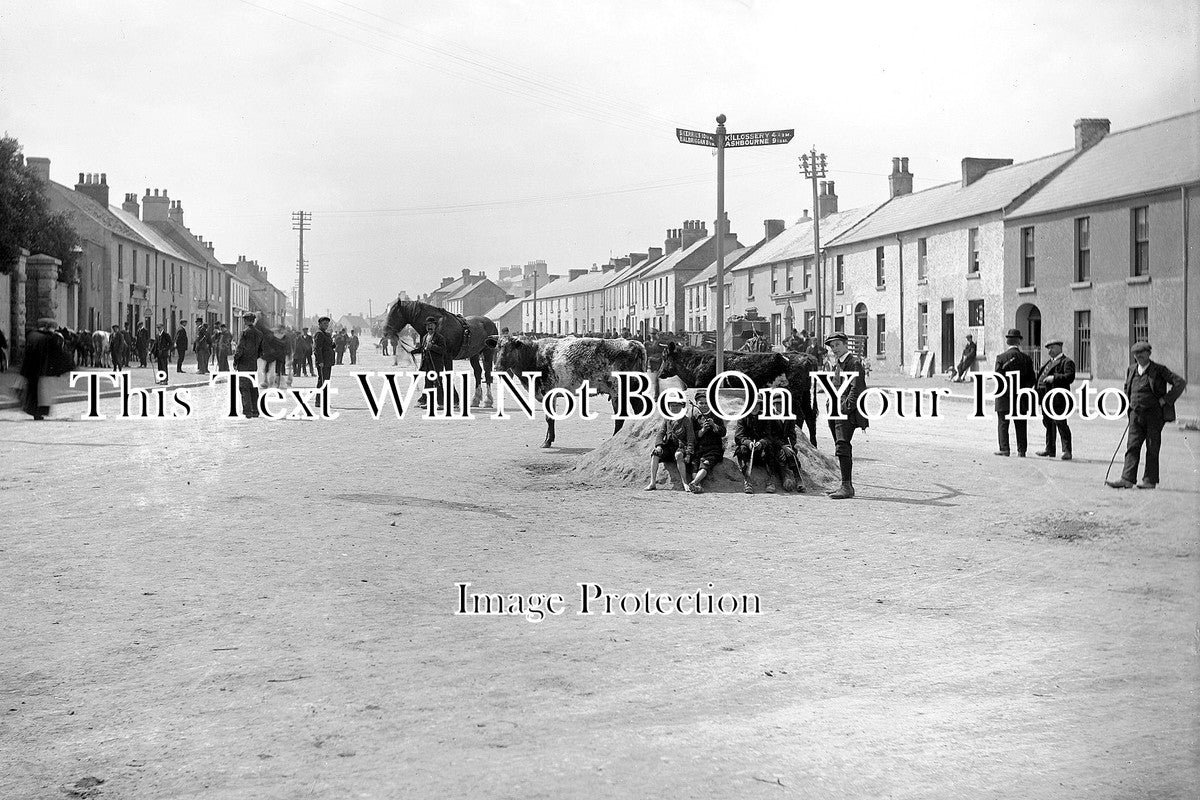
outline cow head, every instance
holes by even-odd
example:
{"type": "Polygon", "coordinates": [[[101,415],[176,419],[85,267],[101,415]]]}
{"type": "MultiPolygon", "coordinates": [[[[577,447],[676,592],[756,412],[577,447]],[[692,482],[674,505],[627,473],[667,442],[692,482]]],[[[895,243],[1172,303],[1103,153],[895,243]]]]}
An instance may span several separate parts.
{"type": "Polygon", "coordinates": [[[688,387],[695,387],[696,383],[694,373],[684,357],[684,350],[675,342],[669,342],[663,347],[658,374],[659,380],[676,377],[688,387]]]}
{"type": "Polygon", "coordinates": [[[519,337],[510,337],[497,341],[496,365],[499,370],[516,375],[525,372],[537,372],[537,356],[538,348],[535,342],[525,340],[519,337]]]}

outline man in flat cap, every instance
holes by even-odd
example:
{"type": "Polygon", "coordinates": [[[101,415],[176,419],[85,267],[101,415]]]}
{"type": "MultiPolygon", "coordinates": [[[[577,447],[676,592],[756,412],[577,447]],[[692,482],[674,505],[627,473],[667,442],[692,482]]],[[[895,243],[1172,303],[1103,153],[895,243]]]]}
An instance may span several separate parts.
{"type": "Polygon", "coordinates": [[[828,420],[835,443],[835,454],[838,460],[841,474],[841,486],[829,495],[833,499],[846,499],[854,497],[854,489],[852,483],[852,438],[856,429],[869,427],[869,422],[858,410],[858,398],[866,388],[864,367],[860,359],[849,349],[847,336],[842,332],[836,332],[826,338],[825,344],[833,355],[834,385],[840,386],[841,381],[847,379],[852,381],[851,387],[842,395],[840,411],[846,416],[844,420],[828,420]]]}
{"type": "MultiPolygon", "coordinates": [[[[248,312],[243,315],[244,328],[234,354],[234,370],[245,372],[258,372],[258,359],[262,356],[263,344],[263,333],[256,327],[256,314],[248,312]]],[[[241,397],[243,416],[247,418],[255,418],[261,415],[258,406],[259,391],[254,378],[238,378],[239,390],[241,397]]]]}
{"type": "Polygon", "coordinates": [[[331,377],[331,372],[335,356],[335,347],[333,338],[329,332],[331,317],[323,316],[318,319],[318,329],[313,338],[313,351],[318,379],[317,387],[323,386],[331,377]]]}
{"type": "Polygon", "coordinates": [[[1166,423],[1176,419],[1174,404],[1186,387],[1186,380],[1162,365],[1151,360],[1152,345],[1145,341],[1139,341],[1130,348],[1136,362],[1128,368],[1124,388],[1125,394],[1129,401],[1129,417],[1128,442],[1121,479],[1106,482],[1112,488],[1129,488],[1135,485],[1142,446],[1146,445],[1146,464],[1142,481],[1136,484],[1139,489],[1154,489],[1159,481],[1159,459],[1162,429],[1166,423]]]}
{"type": "MultiPolygon", "coordinates": [[[[437,316],[428,316],[426,320],[425,333],[422,337],[419,346],[413,350],[413,355],[420,354],[421,358],[419,370],[427,375],[431,372],[436,373],[436,379],[432,381],[426,377],[426,390],[432,386],[436,389],[436,400],[439,406],[444,406],[445,400],[441,378],[445,360],[446,345],[444,337],[438,332],[439,320],[437,316]]],[[[426,401],[423,396],[417,405],[424,406],[426,401]]]]}
{"type": "MultiPolygon", "coordinates": [[[[1005,337],[1007,349],[998,355],[995,362],[995,373],[1005,376],[1006,382],[1004,390],[995,399],[995,409],[998,421],[998,434],[999,450],[994,454],[1006,457],[1010,456],[1009,435],[1009,411],[1010,401],[1018,396],[1017,392],[1019,388],[1034,389],[1037,378],[1031,357],[1021,351],[1020,346],[1023,336],[1018,329],[1013,328],[1008,330],[1005,337]]],[[[1013,419],[1019,457],[1025,457],[1027,450],[1027,419],[1013,419]]]]}
{"type": "Polygon", "coordinates": [[[951,380],[955,382],[962,382],[966,380],[966,375],[974,365],[977,357],[977,347],[972,334],[966,334],[966,344],[963,349],[960,361],[951,371],[951,380]]]}
{"type": "Polygon", "coordinates": [[[1056,394],[1046,403],[1045,398],[1052,390],[1061,388],[1068,391],[1075,378],[1076,368],[1075,363],[1063,353],[1063,342],[1059,339],[1052,338],[1044,344],[1048,351],[1048,359],[1040,368],[1037,378],[1037,391],[1043,415],[1043,424],[1045,428],[1045,449],[1037,452],[1038,456],[1054,458],[1056,454],[1056,439],[1062,439],[1062,460],[1068,461],[1072,459],[1072,433],[1066,419],[1058,420],[1053,419],[1045,412],[1052,411],[1061,417],[1069,406],[1068,399],[1056,394]]]}

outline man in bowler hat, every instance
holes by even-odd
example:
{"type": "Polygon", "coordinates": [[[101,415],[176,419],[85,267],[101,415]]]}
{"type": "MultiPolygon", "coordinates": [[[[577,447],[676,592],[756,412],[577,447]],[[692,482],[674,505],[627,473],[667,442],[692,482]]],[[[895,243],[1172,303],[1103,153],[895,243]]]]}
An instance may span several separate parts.
{"type": "Polygon", "coordinates": [[[1162,365],[1151,360],[1152,345],[1145,341],[1139,341],[1130,349],[1136,362],[1128,368],[1124,388],[1129,404],[1128,444],[1121,479],[1106,482],[1111,488],[1131,488],[1136,480],[1142,445],[1146,445],[1146,462],[1143,480],[1135,485],[1140,489],[1155,489],[1159,481],[1159,458],[1162,431],[1166,422],[1174,421],[1176,417],[1174,404],[1186,387],[1186,380],[1162,365]]]}
{"type": "MultiPolygon", "coordinates": [[[[998,435],[999,449],[995,455],[1007,457],[1011,454],[1009,445],[1010,403],[1016,403],[1019,388],[1034,389],[1037,378],[1031,358],[1020,350],[1020,346],[1023,336],[1019,330],[1014,328],[1008,330],[1005,338],[1008,348],[997,356],[994,371],[1006,379],[1004,391],[998,395],[995,401],[995,409],[998,420],[998,435]]],[[[1015,428],[1018,456],[1025,457],[1027,450],[1027,419],[1012,419],[1015,428]]]]}
{"type": "Polygon", "coordinates": [[[1038,456],[1054,458],[1056,454],[1056,439],[1062,439],[1062,460],[1072,460],[1072,433],[1066,419],[1056,420],[1047,415],[1046,411],[1052,411],[1061,417],[1069,405],[1067,399],[1057,395],[1046,402],[1045,397],[1052,390],[1061,388],[1068,391],[1075,378],[1076,368],[1075,363],[1063,353],[1063,344],[1061,340],[1053,338],[1045,343],[1049,357],[1039,370],[1037,378],[1037,391],[1042,411],[1045,430],[1045,448],[1037,452],[1038,456]]]}
{"type": "Polygon", "coordinates": [[[321,316],[318,321],[318,329],[313,339],[313,351],[318,380],[317,386],[321,388],[331,377],[331,372],[335,356],[335,346],[333,338],[328,330],[332,319],[327,316],[321,316]]]}

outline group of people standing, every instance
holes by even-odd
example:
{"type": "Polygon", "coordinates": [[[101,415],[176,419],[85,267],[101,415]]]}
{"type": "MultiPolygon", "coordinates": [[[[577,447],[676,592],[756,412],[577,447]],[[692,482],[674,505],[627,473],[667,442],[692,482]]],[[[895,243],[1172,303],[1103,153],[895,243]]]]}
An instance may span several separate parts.
{"type": "MultiPolygon", "coordinates": [[[[1036,371],[1031,357],[1021,349],[1022,333],[1016,328],[1006,331],[1006,348],[995,360],[995,372],[1007,376],[1005,389],[997,396],[995,408],[998,424],[998,456],[1011,456],[1009,434],[1010,420],[1014,429],[1018,456],[1025,457],[1028,449],[1027,420],[1009,417],[1016,408],[1017,391],[1034,387],[1041,408],[1045,437],[1044,448],[1036,452],[1036,456],[1056,458],[1061,444],[1061,460],[1072,461],[1073,434],[1067,420],[1068,398],[1053,392],[1057,389],[1069,390],[1076,377],[1076,364],[1063,352],[1063,340],[1052,337],[1044,343],[1048,356],[1036,371]]],[[[1128,367],[1123,391],[1129,403],[1126,452],[1121,478],[1105,482],[1112,488],[1154,489],[1160,481],[1159,461],[1162,431],[1166,423],[1175,420],[1174,404],[1186,388],[1186,380],[1166,367],[1151,360],[1152,346],[1147,341],[1138,341],[1130,348],[1134,363],[1128,367]],[[1136,480],[1143,446],[1146,452],[1146,463],[1142,481],[1136,480]]]]}

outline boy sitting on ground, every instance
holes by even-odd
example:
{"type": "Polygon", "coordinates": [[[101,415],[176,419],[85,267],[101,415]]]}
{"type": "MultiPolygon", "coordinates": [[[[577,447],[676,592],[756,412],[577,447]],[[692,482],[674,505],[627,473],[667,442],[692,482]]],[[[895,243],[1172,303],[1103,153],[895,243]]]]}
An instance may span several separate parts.
{"type": "Polygon", "coordinates": [[[706,392],[700,391],[695,396],[696,412],[693,417],[693,425],[696,436],[695,454],[696,462],[696,470],[691,482],[685,485],[685,490],[698,494],[704,492],[700,484],[720,463],[723,459],[726,428],[723,420],[714,414],[709,406],[706,392]]]}
{"type": "MultiPolygon", "coordinates": [[[[688,486],[687,463],[691,459],[695,446],[695,435],[691,417],[685,413],[679,420],[665,419],[656,438],[651,458],[650,481],[644,490],[649,491],[656,489],[658,468],[661,460],[675,459],[684,491],[688,486]]],[[[686,407],[683,400],[673,400],[667,404],[671,413],[678,413],[686,407]]]]}

